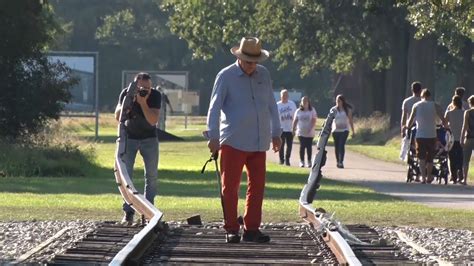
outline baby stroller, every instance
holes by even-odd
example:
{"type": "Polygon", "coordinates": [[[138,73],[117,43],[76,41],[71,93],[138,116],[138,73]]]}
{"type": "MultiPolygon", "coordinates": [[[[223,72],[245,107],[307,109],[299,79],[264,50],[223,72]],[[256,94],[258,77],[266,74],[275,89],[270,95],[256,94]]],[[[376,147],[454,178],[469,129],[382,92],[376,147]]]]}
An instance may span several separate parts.
{"type": "MultiPolygon", "coordinates": [[[[449,172],[448,163],[448,153],[451,148],[453,144],[452,136],[450,131],[439,125],[437,127],[437,134],[436,153],[433,160],[433,168],[432,172],[433,180],[438,181],[439,185],[444,179],[444,184],[448,184],[448,176],[449,172]]],[[[407,163],[408,165],[406,181],[407,183],[415,181],[418,182],[420,181],[421,173],[419,167],[419,162],[416,156],[415,140],[416,132],[416,128],[414,127],[408,131],[406,137],[410,139],[410,143],[408,152],[407,157],[407,163]]]]}

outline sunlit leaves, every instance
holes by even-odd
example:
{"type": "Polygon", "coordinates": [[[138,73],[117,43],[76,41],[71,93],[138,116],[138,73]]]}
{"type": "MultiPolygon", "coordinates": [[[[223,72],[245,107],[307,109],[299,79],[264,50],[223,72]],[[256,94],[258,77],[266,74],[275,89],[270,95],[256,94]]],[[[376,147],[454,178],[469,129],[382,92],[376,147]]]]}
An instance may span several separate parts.
{"type": "Polygon", "coordinates": [[[427,1],[389,0],[385,1],[367,0],[350,1],[346,0],[318,0],[278,1],[274,0],[262,1],[244,1],[230,0],[210,1],[189,1],[169,0],[161,7],[170,14],[170,27],[173,32],[187,41],[189,46],[194,52],[194,58],[209,59],[218,49],[227,48],[237,43],[242,36],[256,34],[272,49],[272,59],[280,63],[280,67],[286,67],[291,61],[301,64],[301,72],[303,76],[323,68],[330,68],[340,73],[351,72],[357,63],[364,62],[374,70],[383,70],[391,67],[393,50],[392,43],[395,35],[391,32],[404,27],[408,20],[417,28],[417,36],[421,38],[436,33],[439,43],[454,52],[459,52],[460,37],[472,35],[473,4],[469,5],[467,1],[427,1]]]}
{"type": "Polygon", "coordinates": [[[255,35],[256,31],[255,23],[253,18],[256,12],[255,5],[255,1],[227,1],[223,0],[213,1],[180,1],[167,1],[162,5],[162,9],[169,13],[169,25],[172,32],[187,41],[189,48],[193,50],[193,58],[210,59],[216,51],[223,48],[228,48],[238,43],[242,36],[255,35]]]}
{"type": "Polygon", "coordinates": [[[459,56],[462,48],[465,44],[466,38],[474,42],[474,5],[471,0],[443,1],[435,1],[421,0],[416,2],[408,1],[399,1],[401,5],[405,5],[409,11],[407,19],[416,29],[416,33],[415,37],[420,38],[424,38],[430,36],[435,36],[439,44],[447,48],[450,53],[455,56],[459,56]]]}
{"type": "Polygon", "coordinates": [[[97,39],[102,40],[103,43],[119,45],[120,43],[120,39],[126,37],[130,34],[134,32],[133,29],[135,23],[135,19],[131,10],[126,8],[125,10],[121,10],[112,15],[108,15],[103,18],[104,24],[97,30],[96,35],[97,39]]]}

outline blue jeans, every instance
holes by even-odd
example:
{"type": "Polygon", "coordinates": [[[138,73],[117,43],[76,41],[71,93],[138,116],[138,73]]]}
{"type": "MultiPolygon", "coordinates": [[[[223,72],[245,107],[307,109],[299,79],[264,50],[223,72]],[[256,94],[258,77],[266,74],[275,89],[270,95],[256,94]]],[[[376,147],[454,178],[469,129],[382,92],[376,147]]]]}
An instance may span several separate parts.
{"type": "MultiPolygon", "coordinates": [[[[144,194],[145,198],[153,204],[156,193],[156,182],[158,175],[159,146],[158,138],[154,137],[155,138],[137,139],[127,139],[126,150],[124,157],[126,167],[131,180],[133,176],[133,168],[138,150],[143,158],[145,167],[144,171],[145,185],[144,190],[144,194]]],[[[134,211],[132,207],[125,202],[123,205],[123,209],[126,213],[134,215],[134,211]]]]}

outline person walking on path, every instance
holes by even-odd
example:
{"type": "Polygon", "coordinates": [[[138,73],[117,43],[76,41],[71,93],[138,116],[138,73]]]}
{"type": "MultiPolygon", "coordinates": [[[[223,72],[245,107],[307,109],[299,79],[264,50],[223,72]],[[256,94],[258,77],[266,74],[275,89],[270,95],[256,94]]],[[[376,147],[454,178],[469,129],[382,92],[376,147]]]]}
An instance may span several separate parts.
{"type": "MultiPolygon", "coordinates": [[[[465,88],[463,87],[457,87],[456,89],[455,87],[455,92],[454,96],[460,96],[462,103],[462,108],[460,108],[464,111],[469,109],[470,107],[467,101],[464,100],[465,90],[465,88]]],[[[453,103],[451,103],[447,106],[446,111],[447,112],[454,109],[455,107],[453,103]]]]}
{"type": "Polygon", "coordinates": [[[431,92],[426,88],[422,90],[421,95],[422,100],[414,105],[408,123],[407,121],[406,128],[410,128],[416,120],[416,154],[419,160],[420,171],[422,176],[422,184],[433,182],[432,174],[433,164],[433,159],[435,155],[435,151],[437,138],[436,125],[436,118],[439,117],[447,130],[449,127],[446,120],[443,115],[440,105],[431,100],[431,92]]]}
{"type": "Polygon", "coordinates": [[[280,160],[280,164],[284,164],[290,167],[290,160],[293,142],[293,137],[294,137],[292,129],[292,125],[296,108],[297,110],[295,103],[289,99],[289,95],[287,90],[283,89],[280,93],[281,100],[277,102],[278,109],[280,118],[280,122],[282,129],[282,136],[281,134],[282,144],[279,152],[280,160]],[[286,155],[284,147],[286,143],[286,155]]]}
{"type": "Polygon", "coordinates": [[[414,81],[411,85],[411,87],[412,95],[404,100],[402,104],[402,108],[401,123],[400,122],[401,130],[401,136],[405,138],[405,133],[403,129],[406,124],[406,121],[410,116],[412,109],[413,105],[421,100],[420,96],[422,88],[422,84],[418,81],[414,81]]]}
{"type": "Polygon", "coordinates": [[[231,53],[237,57],[237,61],[233,64],[224,68],[217,74],[212,93],[207,118],[207,134],[209,138],[208,146],[213,155],[220,150],[220,162],[222,177],[222,191],[224,214],[224,225],[227,243],[240,243],[240,227],[237,216],[239,189],[243,167],[246,167],[248,184],[245,211],[243,218],[244,226],[242,240],[261,243],[270,242],[270,236],[262,233],[259,229],[261,222],[266,170],[266,152],[272,143],[273,151],[278,152],[281,146],[281,128],[277,105],[273,95],[272,84],[269,71],[263,66],[257,63],[263,61],[269,57],[268,51],[262,49],[260,40],[255,37],[243,37],[239,46],[231,48],[231,53]]]}
{"type": "Polygon", "coordinates": [[[302,97],[300,105],[295,114],[292,127],[294,132],[298,137],[300,144],[300,148],[299,152],[300,158],[300,167],[305,167],[304,161],[305,149],[307,154],[307,167],[312,167],[311,157],[312,159],[312,144],[315,134],[315,126],[317,119],[317,114],[315,108],[311,105],[308,96],[302,97]]]}
{"type": "Polygon", "coordinates": [[[337,168],[344,168],[344,164],[345,146],[349,133],[349,126],[352,131],[352,137],[355,134],[353,122],[352,111],[352,106],[346,102],[345,98],[342,94],[338,94],[336,98],[336,106],[332,107],[331,110],[335,110],[336,114],[332,124],[332,134],[334,142],[335,152],[337,164],[337,168]]]}
{"type": "MultiPolygon", "coordinates": [[[[161,105],[161,96],[160,92],[152,88],[152,84],[150,74],[142,72],[136,75],[138,81],[137,86],[139,89],[134,101],[132,108],[125,123],[127,135],[126,146],[126,152],[124,158],[127,171],[132,180],[134,164],[138,150],[143,158],[145,167],[144,172],[145,183],[144,194],[145,198],[153,204],[156,193],[156,181],[158,174],[159,147],[156,124],[158,123],[161,105]]],[[[124,216],[121,223],[132,225],[134,218],[134,209],[125,202],[123,205],[124,216]]],[[[116,120],[119,120],[123,102],[127,93],[127,89],[123,89],[119,97],[119,101],[116,107],[115,114],[116,120]]]]}
{"type": "Polygon", "coordinates": [[[463,185],[467,185],[468,172],[469,168],[469,164],[474,146],[474,97],[472,94],[468,99],[468,101],[470,108],[464,112],[464,118],[461,135],[461,144],[463,148],[463,175],[464,179],[462,182],[463,185]]]}
{"type": "Polygon", "coordinates": [[[463,177],[462,169],[463,163],[463,151],[462,147],[460,143],[462,127],[463,122],[464,118],[464,112],[462,109],[462,101],[460,96],[457,95],[453,96],[451,105],[455,107],[445,113],[445,118],[448,122],[454,140],[453,145],[449,153],[449,165],[451,177],[451,181],[455,184],[462,181],[463,177]]]}

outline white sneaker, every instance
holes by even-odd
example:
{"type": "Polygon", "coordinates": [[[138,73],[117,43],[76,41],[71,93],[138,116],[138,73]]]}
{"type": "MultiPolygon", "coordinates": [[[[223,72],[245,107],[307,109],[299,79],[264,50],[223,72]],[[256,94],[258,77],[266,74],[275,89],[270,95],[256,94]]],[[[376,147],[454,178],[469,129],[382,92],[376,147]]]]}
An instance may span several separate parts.
{"type": "Polygon", "coordinates": [[[307,167],[310,168],[312,167],[312,162],[310,161],[308,161],[307,167]]]}
{"type": "Polygon", "coordinates": [[[300,167],[304,167],[304,162],[302,160],[299,165],[300,167]]]}

